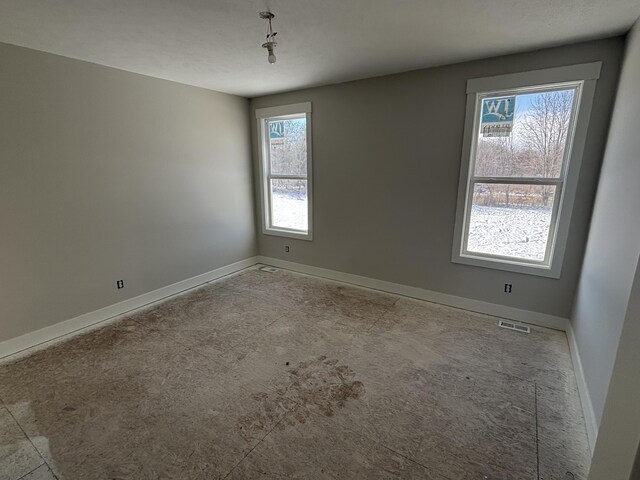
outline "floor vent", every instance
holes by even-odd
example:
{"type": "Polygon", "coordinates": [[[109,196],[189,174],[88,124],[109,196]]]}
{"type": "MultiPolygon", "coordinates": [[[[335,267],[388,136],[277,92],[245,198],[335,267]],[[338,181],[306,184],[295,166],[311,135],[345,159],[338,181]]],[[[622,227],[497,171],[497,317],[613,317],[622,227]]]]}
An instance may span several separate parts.
{"type": "Polygon", "coordinates": [[[499,327],[513,330],[518,331],[524,333],[530,333],[530,327],[515,323],[502,320],[498,322],[499,327]]]}
{"type": "Polygon", "coordinates": [[[260,268],[260,270],[271,273],[277,272],[278,270],[277,268],[269,266],[264,266],[260,268]]]}

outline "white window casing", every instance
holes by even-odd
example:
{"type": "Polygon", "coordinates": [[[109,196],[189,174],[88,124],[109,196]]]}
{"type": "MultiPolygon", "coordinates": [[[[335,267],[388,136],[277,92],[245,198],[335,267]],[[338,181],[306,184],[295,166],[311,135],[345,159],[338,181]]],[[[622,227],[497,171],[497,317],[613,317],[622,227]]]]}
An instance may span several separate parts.
{"type": "Polygon", "coordinates": [[[311,118],[312,108],[311,102],[302,103],[257,109],[256,110],[258,145],[260,173],[260,193],[262,224],[262,230],[263,234],[307,240],[313,240],[313,180],[312,157],[312,122],[311,118]],[[269,137],[267,130],[269,121],[294,119],[297,118],[305,118],[306,132],[306,175],[293,175],[272,173],[271,168],[269,137]],[[307,230],[302,230],[275,226],[273,220],[273,205],[270,184],[274,180],[306,180],[307,194],[307,230]]]}
{"type": "Polygon", "coordinates": [[[467,80],[467,101],[465,123],[452,256],[452,262],[457,263],[555,278],[560,277],[577,187],[596,83],[600,73],[601,62],[591,63],[467,80]],[[574,89],[571,127],[567,136],[562,169],[559,178],[529,177],[477,177],[474,173],[475,151],[478,141],[480,116],[483,98],[551,91],[555,89],[574,89]],[[491,254],[472,252],[467,250],[468,231],[471,212],[471,203],[475,183],[542,185],[553,185],[555,193],[551,216],[551,223],[544,261],[535,261],[491,254]]]}

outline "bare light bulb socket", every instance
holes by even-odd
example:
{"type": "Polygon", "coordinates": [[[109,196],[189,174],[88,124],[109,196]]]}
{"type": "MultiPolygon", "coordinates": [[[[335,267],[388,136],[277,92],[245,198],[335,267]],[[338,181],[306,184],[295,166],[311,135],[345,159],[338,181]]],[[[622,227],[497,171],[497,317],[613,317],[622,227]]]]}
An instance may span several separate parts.
{"type": "Polygon", "coordinates": [[[276,61],[276,57],[274,53],[272,48],[269,48],[268,51],[268,60],[270,64],[274,64],[276,61]]]}
{"type": "Polygon", "coordinates": [[[263,44],[262,47],[267,49],[268,53],[268,62],[273,65],[276,61],[276,57],[274,51],[275,45],[276,47],[277,43],[273,41],[270,41],[263,44]]]}

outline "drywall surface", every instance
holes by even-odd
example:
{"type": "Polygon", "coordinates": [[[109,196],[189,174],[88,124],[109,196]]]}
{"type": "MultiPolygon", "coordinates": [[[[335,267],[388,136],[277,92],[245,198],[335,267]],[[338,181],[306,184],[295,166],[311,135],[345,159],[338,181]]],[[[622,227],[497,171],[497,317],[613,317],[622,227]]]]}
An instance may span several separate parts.
{"type": "Polygon", "coordinates": [[[638,264],[628,306],[606,400],[592,462],[589,480],[638,480],[640,476],[640,461],[638,457],[640,442],[640,373],[640,264],[638,264]]]}
{"type": "MultiPolygon", "coordinates": [[[[252,99],[252,109],[310,101],[313,106],[314,238],[311,242],[259,234],[259,251],[262,255],[484,301],[569,318],[584,249],[590,214],[617,82],[623,46],[622,37],[605,40],[424,70],[252,99]],[[601,77],[598,82],[561,279],[552,279],[450,263],[464,125],[467,79],[533,70],[594,61],[603,61],[601,77]],[[513,293],[504,293],[504,283],[513,283],[513,293]],[[291,245],[290,253],[284,253],[284,245],[291,245]]],[[[255,123],[253,129],[255,179],[259,172],[255,123]]]]}
{"type": "Polygon", "coordinates": [[[0,44],[0,282],[0,341],[5,340],[156,289],[254,255],[256,251],[247,99],[156,79],[10,45],[0,44]],[[115,283],[122,278],[126,288],[117,291],[115,283]]]}
{"type": "Polygon", "coordinates": [[[598,424],[602,415],[609,382],[627,309],[636,266],[640,253],[640,141],[640,90],[640,29],[637,25],[629,36],[598,188],[584,261],[572,319],[573,328],[581,358],[586,381],[598,424]]]}

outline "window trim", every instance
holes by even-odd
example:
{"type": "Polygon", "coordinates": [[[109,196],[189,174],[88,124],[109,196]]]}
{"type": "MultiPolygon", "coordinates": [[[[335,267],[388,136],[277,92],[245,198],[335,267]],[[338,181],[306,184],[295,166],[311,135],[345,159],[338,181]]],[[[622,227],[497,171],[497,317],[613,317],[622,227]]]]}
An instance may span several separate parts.
{"type": "Polygon", "coordinates": [[[560,278],[573,209],[597,79],[599,78],[602,62],[590,63],[468,80],[465,122],[453,244],[451,261],[455,263],[555,278],[560,278]],[[555,235],[550,246],[549,264],[521,261],[508,257],[472,255],[463,251],[467,239],[463,237],[470,213],[469,202],[469,188],[474,177],[471,169],[472,159],[475,149],[476,129],[478,120],[477,107],[483,96],[515,90],[550,86],[569,83],[582,84],[578,99],[574,99],[574,107],[575,123],[572,138],[567,138],[568,155],[565,151],[567,163],[564,168],[564,186],[560,195],[555,196],[551,222],[556,224],[555,235]]]}
{"type": "MultiPolygon", "coordinates": [[[[255,113],[257,124],[258,149],[260,180],[260,202],[263,234],[312,241],[313,237],[313,179],[312,156],[312,122],[311,118],[312,108],[311,102],[304,102],[295,104],[256,109],[255,113]],[[272,215],[272,202],[268,183],[269,179],[269,156],[266,129],[267,121],[276,118],[282,119],[305,116],[306,122],[307,164],[307,185],[308,229],[306,233],[300,231],[270,226],[270,219],[272,215]]],[[[274,175],[280,178],[289,178],[294,176],[288,175],[274,175]]]]}

